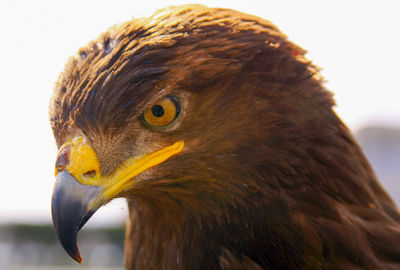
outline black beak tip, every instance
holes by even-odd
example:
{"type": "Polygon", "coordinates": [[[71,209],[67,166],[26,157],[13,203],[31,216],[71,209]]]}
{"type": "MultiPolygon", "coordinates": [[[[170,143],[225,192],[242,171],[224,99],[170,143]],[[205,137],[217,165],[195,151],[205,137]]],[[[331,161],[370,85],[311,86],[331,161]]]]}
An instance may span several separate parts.
{"type": "Polygon", "coordinates": [[[76,220],[73,216],[69,216],[70,219],[63,218],[63,215],[58,215],[64,212],[63,209],[56,209],[61,208],[59,203],[57,203],[58,197],[53,194],[52,203],[52,216],[54,228],[57,236],[60,242],[67,253],[76,261],[80,263],[83,262],[78,248],[77,241],[78,230],[79,231],[76,220]]]}
{"type": "Polygon", "coordinates": [[[76,261],[81,264],[83,261],[78,247],[77,240],[78,233],[80,230],[86,223],[95,212],[96,211],[89,211],[83,218],[80,224],[73,221],[71,222],[64,222],[62,225],[59,221],[61,220],[56,217],[58,216],[53,214],[53,222],[56,233],[58,238],[66,252],[76,261]],[[77,223],[80,226],[76,226],[77,223]],[[60,228],[61,225],[64,228],[60,228]]]}
{"type": "Polygon", "coordinates": [[[98,188],[84,186],[80,184],[67,172],[60,172],[57,177],[56,185],[53,192],[52,201],[52,218],[55,231],[58,238],[66,252],[77,262],[81,264],[82,260],[78,247],[77,236],[79,231],[96,211],[97,209],[88,210],[87,207],[89,203],[99,192],[98,188]]]}
{"type": "Polygon", "coordinates": [[[79,251],[78,246],[76,242],[76,240],[74,245],[66,245],[68,244],[63,245],[64,248],[70,257],[73,258],[76,262],[81,263],[83,262],[81,255],[79,251]]]}

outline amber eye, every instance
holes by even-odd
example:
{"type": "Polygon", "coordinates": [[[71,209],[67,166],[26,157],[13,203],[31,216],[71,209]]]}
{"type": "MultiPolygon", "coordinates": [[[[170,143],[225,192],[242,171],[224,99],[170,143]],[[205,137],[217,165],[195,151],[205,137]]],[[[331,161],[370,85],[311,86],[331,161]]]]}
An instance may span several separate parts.
{"type": "Polygon", "coordinates": [[[146,124],[155,127],[161,127],[166,126],[171,123],[176,119],[180,112],[180,107],[178,99],[174,97],[168,96],[155,103],[152,107],[145,110],[143,114],[143,118],[146,124]]]}

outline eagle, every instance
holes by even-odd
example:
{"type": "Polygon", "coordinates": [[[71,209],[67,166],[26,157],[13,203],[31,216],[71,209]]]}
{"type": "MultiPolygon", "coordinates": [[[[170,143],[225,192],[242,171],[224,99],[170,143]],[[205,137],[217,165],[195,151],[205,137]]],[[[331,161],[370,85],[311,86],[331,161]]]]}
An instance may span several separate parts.
{"type": "Polygon", "coordinates": [[[400,215],[394,202],[381,186],[356,140],[333,110],[335,104],[332,93],[326,88],[318,67],[305,57],[306,51],[292,42],[272,23],[258,17],[227,9],[211,8],[200,5],[186,5],[161,9],[150,17],[134,19],[110,29],[70,58],[55,85],[50,104],[50,122],[59,151],[55,163],[56,179],[52,197],[52,217],[57,236],[67,253],[78,262],[82,261],[77,244],[77,234],[95,211],[115,198],[126,198],[129,210],[124,251],[126,269],[352,269],[400,269],[400,215]]]}

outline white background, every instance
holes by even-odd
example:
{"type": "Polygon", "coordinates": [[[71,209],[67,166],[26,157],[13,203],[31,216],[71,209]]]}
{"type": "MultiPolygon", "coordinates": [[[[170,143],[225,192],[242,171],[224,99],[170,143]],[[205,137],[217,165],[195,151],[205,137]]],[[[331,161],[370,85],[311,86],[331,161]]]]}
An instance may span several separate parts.
{"type": "MultiPolygon", "coordinates": [[[[0,222],[50,222],[50,200],[54,179],[53,172],[54,160],[57,152],[48,122],[48,105],[54,82],[69,56],[112,25],[128,20],[133,16],[140,17],[157,8],[191,2],[187,1],[9,1],[2,0],[0,4],[0,171],[0,222]]],[[[399,1],[322,1],[318,0],[288,1],[231,1],[196,1],[212,7],[223,7],[235,9],[271,20],[293,41],[309,51],[308,58],[323,69],[322,73],[327,81],[327,87],[334,92],[337,103],[336,111],[351,128],[355,130],[369,123],[376,123],[380,125],[400,125],[399,89],[400,35],[399,1]]],[[[112,202],[92,219],[91,224],[107,224],[121,221],[126,213],[126,206],[120,202],[112,202]]]]}

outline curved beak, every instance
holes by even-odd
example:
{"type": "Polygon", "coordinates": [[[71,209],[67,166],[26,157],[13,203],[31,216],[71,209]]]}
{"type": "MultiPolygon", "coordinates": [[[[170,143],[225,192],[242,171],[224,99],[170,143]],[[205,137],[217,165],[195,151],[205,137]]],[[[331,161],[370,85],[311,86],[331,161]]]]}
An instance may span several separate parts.
{"type": "Polygon", "coordinates": [[[142,172],[155,166],[163,162],[182,151],[184,145],[183,141],[179,141],[158,151],[137,157],[133,157],[127,160],[111,175],[102,175],[100,169],[100,164],[93,149],[86,141],[83,137],[75,137],[63,145],[60,149],[56,163],[56,181],[52,197],[52,214],[53,222],[57,236],[67,253],[75,260],[80,263],[82,259],[79,252],[77,244],[77,236],[79,231],[89,219],[102,205],[116,197],[120,193],[126,189],[136,184],[134,177],[142,172]]]}
{"type": "Polygon", "coordinates": [[[79,231],[96,211],[101,205],[98,203],[94,203],[103,190],[103,187],[84,185],[80,184],[77,180],[66,171],[62,171],[57,174],[56,181],[52,197],[52,217],[55,230],[58,238],[66,252],[75,260],[81,264],[82,260],[77,243],[77,236],[79,231]]]}

